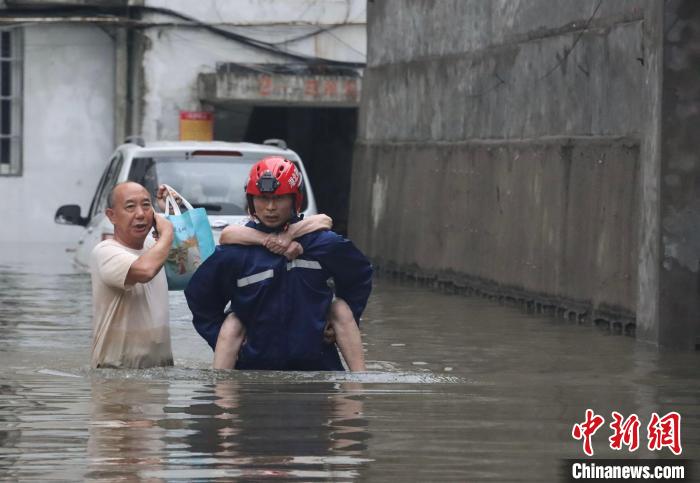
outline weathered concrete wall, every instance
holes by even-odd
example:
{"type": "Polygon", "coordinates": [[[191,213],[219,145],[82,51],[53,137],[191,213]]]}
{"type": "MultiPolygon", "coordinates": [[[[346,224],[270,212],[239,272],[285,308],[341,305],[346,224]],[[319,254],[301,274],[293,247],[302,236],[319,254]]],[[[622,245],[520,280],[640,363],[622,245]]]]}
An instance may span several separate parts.
{"type": "Polygon", "coordinates": [[[643,119],[640,98],[646,71],[640,60],[644,57],[642,1],[603,2],[587,30],[583,28],[598,3],[593,1],[561,1],[554,10],[550,1],[504,1],[486,2],[475,0],[438,2],[400,1],[377,2],[369,11],[372,18],[368,20],[368,64],[362,131],[365,140],[432,140],[517,139],[561,135],[639,135],[643,119]],[[413,31],[411,19],[428,31],[399,35],[396,30],[413,31]],[[472,29],[485,32],[459,39],[472,29]],[[396,47],[396,54],[386,50],[388,45],[396,47]]]}
{"type": "Polygon", "coordinates": [[[698,137],[700,122],[700,3],[689,0],[664,1],[664,17],[663,84],[661,117],[661,155],[654,186],[658,191],[657,196],[645,201],[645,207],[652,210],[659,217],[655,232],[658,236],[652,240],[657,248],[654,252],[657,256],[642,261],[653,266],[651,273],[658,277],[654,284],[656,289],[640,293],[641,297],[651,299],[659,312],[655,314],[644,313],[639,316],[640,323],[644,328],[643,337],[667,347],[691,349],[700,346],[700,141],[698,137]]]}
{"type": "MultiPolygon", "coordinates": [[[[661,127],[663,100],[663,53],[664,29],[663,20],[654,22],[645,22],[645,28],[651,41],[657,48],[649,49],[645,61],[649,69],[648,83],[659,87],[655,89],[649,89],[644,100],[647,107],[647,112],[644,120],[646,127],[641,146],[640,187],[640,224],[639,231],[638,300],[636,316],[636,334],[639,339],[657,344],[659,339],[659,286],[660,226],[660,185],[662,133],[661,127]]],[[[664,11],[663,2],[655,2],[652,6],[656,18],[663,19],[664,11]]]]}
{"type": "Polygon", "coordinates": [[[419,143],[361,147],[355,158],[363,177],[368,183],[353,183],[352,204],[353,222],[351,235],[375,260],[380,267],[435,273],[443,278],[450,272],[457,285],[475,285],[483,289],[497,282],[505,292],[527,292],[558,301],[581,313],[590,300],[602,311],[629,316],[630,302],[635,299],[636,252],[635,245],[637,194],[636,183],[618,183],[637,172],[639,145],[628,139],[572,140],[568,142],[457,143],[436,147],[419,143]],[[357,229],[360,217],[366,229],[357,229]]]}
{"type": "Polygon", "coordinates": [[[660,90],[655,72],[645,59],[661,47],[645,24],[662,22],[654,0],[602,1],[567,0],[558,2],[523,0],[438,2],[389,0],[368,3],[368,67],[365,73],[358,140],[353,169],[350,233],[378,264],[396,270],[453,278],[466,285],[490,286],[492,291],[549,300],[588,316],[628,322],[634,320],[637,302],[639,191],[640,162],[650,149],[641,145],[650,128],[646,99],[660,90]]]}
{"type": "Polygon", "coordinates": [[[23,160],[23,174],[18,177],[0,178],[0,191],[3,201],[0,205],[0,218],[4,221],[0,232],[0,241],[22,242],[41,241],[76,242],[81,232],[75,227],[54,224],[54,213],[59,206],[65,204],[80,204],[84,210],[89,206],[101,173],[113,148],[114,86],[114,44],[109,35],[98,27],[89,26],[42,25],[24,27],[22,156],[23,160]]]}

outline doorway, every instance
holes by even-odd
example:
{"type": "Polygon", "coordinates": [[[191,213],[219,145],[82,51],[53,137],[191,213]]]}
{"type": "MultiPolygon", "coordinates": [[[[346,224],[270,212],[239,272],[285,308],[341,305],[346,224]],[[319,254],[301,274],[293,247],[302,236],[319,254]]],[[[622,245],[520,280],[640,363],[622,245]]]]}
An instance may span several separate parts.
{"type": "Polygon", "coordinates": [[[319,212],[326,213],[334,219],[334,231],[345,236],[347,232],[350,186],[352,167],[353,147],[357,133],[357,108],[265,106],[228,106],[224,109],[217,108],[215,114],[214,135],[217,140],[234,142],[241,141],[260,143],[269,138],[285,139],[289,148],[297,152],[304,162],[316,199],[319,212]]]}

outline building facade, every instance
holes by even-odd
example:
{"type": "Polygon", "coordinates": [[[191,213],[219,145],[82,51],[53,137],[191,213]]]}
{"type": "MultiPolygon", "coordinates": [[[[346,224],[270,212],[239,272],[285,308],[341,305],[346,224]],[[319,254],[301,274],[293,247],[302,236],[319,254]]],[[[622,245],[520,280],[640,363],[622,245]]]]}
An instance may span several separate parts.
{"type": "MultiPolygon", "coordinates": [[[[52,221],[57,206],[77,203],[86,211],[111,151],[129,135],[140,135],[146,140],[179,140],[181,113],[211,113],[215,139],[229,141],[256,141],[276,137],[283,138],[304,157],[311,176],[326,176],[327,169],[340,172],[344,191],[349,192],[350,161],[365,52],[365,1],[358,0],[307,1],[303,0],[224,0],[62,1],[19,0],[0,3],[0,189],[4,201],[0,206],[0,216],[4,221],[0,242],[55,240],[68,243],[78,240],[79,228],[57,225],[52,221]],[[329,134],[320,130],[331,123],[339,127],[329,134]],[[316,148],[325,144],[333,163],[316,148]]],[[[332,177],[327,210],[341,221],[347,217],[347,194],[344,205],[334,202],[332,177]]]]}

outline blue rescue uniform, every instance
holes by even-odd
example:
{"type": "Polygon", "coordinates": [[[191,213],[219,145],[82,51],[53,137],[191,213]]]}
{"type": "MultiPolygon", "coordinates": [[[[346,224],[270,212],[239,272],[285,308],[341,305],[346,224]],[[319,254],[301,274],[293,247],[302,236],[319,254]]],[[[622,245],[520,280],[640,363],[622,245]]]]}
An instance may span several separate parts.
{"type": "MultiPolygon", "coordinates": [[[[328,282],[331,277],[334,281],[336,295],[348,304],[358,322],[367,302],[371,289],[372,267],[366,257],[348,240],[331,231],[320,231],[305,235],[297,240],[305,251],[300,258],[290,262],[283,256],[276,255],[261,246],[225,245],[217,247],[215,251],[199,268],[190,281],[185,293],[196,331],[214,348],[226,313],[225,308],[230,301],[232,310],[246,328],[246,342],[242,345],[235,369],[293,370],[324,370],[339,371],[344,370],[335,345],[323,343],[323,332],[334,293],[328,282]]],[[[250,222],[246,226],[269,232],[264,225],[250,222]]]]}

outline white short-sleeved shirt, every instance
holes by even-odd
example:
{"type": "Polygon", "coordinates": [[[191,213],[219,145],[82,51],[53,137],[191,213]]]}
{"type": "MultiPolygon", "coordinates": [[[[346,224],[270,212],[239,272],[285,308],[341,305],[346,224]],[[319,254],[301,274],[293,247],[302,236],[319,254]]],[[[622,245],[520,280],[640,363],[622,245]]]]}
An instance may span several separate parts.
{"type": "Polygon", "coordinates": [[[150,247],[145,247],[141,250],[133,250],[112,239],[100,242],[93,250],[91,256],[91,267],[93,303],[93,342],[91,363],[93,367],[138,368],[173,365],[169,324],[168,291],[166,278],[163,268],[150,282],[126,285],[126,277],[131,265],[150,247]]]}

